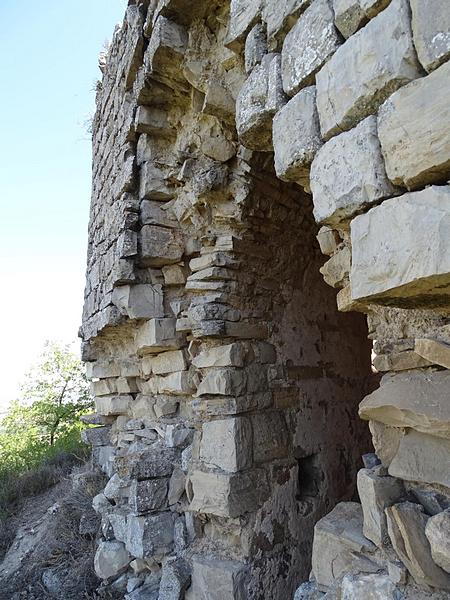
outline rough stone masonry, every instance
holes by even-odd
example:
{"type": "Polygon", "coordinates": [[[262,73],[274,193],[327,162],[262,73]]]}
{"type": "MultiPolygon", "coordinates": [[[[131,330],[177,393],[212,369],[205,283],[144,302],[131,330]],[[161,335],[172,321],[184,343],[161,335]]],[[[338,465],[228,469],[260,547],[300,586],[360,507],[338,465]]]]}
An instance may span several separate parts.
{"type": "Polygon", "coordinates": [[[450,2],[443,0],[131,0],[101,64],[93,131],[93,180],[82,347],[97,411],[84,419],[93,426],[83,434],[93,447],[93,460],[110,479],[93,506],[103,519],[94,566],[105,588],[128,600],[286,600],[417,600],[450,598],[450,73],[450,2]]]}

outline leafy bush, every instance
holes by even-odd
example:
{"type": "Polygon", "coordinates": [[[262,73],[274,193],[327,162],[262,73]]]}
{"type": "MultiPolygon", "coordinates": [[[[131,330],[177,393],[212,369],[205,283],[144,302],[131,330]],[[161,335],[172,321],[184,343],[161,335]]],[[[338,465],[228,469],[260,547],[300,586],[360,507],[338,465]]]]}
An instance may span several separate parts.
{"type": "Polygon", "coordinates": [[[58,482],[71,466],[85,459],[87,455],[87,448],[81,443],[80,434],[82,427],[79,417],[91,408],[92,402],[82,364],[67,346],[60,346],[54,343],[48,343],[40,360],[27,376],[23,386],[21,399],[12,402],[7,414],[0,423],[0,519],[10,514],[21,498],[36,495],[58,482]]]}

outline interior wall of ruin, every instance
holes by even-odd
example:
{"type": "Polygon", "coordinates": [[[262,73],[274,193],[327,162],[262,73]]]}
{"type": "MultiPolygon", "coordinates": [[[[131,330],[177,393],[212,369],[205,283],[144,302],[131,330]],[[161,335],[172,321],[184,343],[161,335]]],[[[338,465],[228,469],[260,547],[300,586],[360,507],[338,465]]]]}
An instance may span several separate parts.
{"type": "Polygon", "coordinates": [[[449,585],[450,507],[447,416],[449,267],[448,262],[450,147],[447,92],[450,49],[450,10],[444,0],[436,0],[427,12],[419,0],[285,0],[214,0],[193,4],[184,0],[132,0],[101,62],[93,131],[93,183],[82,348],[97,405],[84,436],[93,446],[93,457],[110,481],[93,503],[103,520],[94,567],[105,586],[130,599],[240,600],[290,597],[302,582],[295,599],[360,598],[361,590],[382,590],[383,598],[438,598],[449,585]],[[368,454],[358,476],[359,503],[355,502],[355,478],[361,455],[371,451],[369,428],[376,454],[368,454]],[[372,370],[370,337],[375,346],[372,370]]]}

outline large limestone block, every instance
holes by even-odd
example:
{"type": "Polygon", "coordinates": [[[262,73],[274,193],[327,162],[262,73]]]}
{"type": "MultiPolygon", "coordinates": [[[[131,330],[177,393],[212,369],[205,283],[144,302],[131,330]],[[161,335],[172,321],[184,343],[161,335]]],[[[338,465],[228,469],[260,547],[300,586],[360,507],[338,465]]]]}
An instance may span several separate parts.
{"type": "Polygon", "coordinates": [[[399,198],[387,200],[367,213],[356,217],[351,223],[352,258],[351,283],[352,299],[375,303],[404,307],[417,307],[423,304],[429,307],[434,305],[447,304],[450,293],[450,252],[444,251],[447,247],[450,233],[450,187],[441,187],[433,186],[418,192],[405,194],[399,198]]]}
{"type": "Polygon", "coordinates": [[[231,474],[195,471],[191,474],[187,483],[188,495],[191,499],[189,511],[198,512],[233,518],[255,510],[268,498],[269,490],[265,471],[261,469],[231,474]]]}
{"type": "Polygon", "coordinates": [[[197,391],[196,396],[209,395],[233,395],[238,396],[245,392],[247,387],[247,377],[244,369],[232,368],[217,368],[207,371],[204,378],[199,385],[197,391]]]}
{"type": "Polygon", "coordinates": [[[182,71],[180,66],[186,50],[188,41],[188,36],[186,31],[183,27],[172,21],[162,16],[159,16],[152,31],[148,47],[144,56],[144,65],[147,73],[170,87],[177,87],[182,80],[182,71]]]}
{"type": "Polygon", "coordinates": [[[353,216],[370,205],[395,194],[395,189],[387,177],[377,133],[376,116],[370,116],[357,125],[354,129],[336,136],[323,145],[316,155],[311,167],[311,187],[314,205],[314,216],[317,222],[324,223],[332,226],[353,216]]]}
{"type": "Polygon", "coordinates": [[[143,354],[154,353],[159,353],[166,350],[179,349],[183,344],[183,336],[176,332],[176,318],[160,318],[158,319],[151,319],[140,326],[136,334],[136,345],[138,352],[143,354]]]}
{"type": "Polygon", "coordinates": [[[432,557],[435,563],[447,572],[450,573],[450,509],[449,509],[431,517],[426,524],[425,533],[430,544],[432,557]]]}
{"type": "Polygon", "coordinates": [[[431,364],[435,364],[450,369],[450,345],[431,339],[416,339],[415,344],[415,352],[420,356],[431,364]]]}
{"type": "Polygon", "coordinates": [[[338,504],[332,511],[315,524],[312,559],[312,570],[315,578],[320,586],[326,588],[330,587],[344,575],[349,572],[376,572],[379,567],[370,559],[377,547],[362,534],[363,524],[363,516],[360,504],[352,502],[338,504]]]}
{"type": "Polygon", "coordinates": [[[436,437],[418,432],[414,430],[408,430],[401,439],[398,450],[389,467],[389,471],[390,475],[406,480],[442,485],[450,488],[450,440],[436,437]]]}
{"type": "Polygon", "coordinates": [[[429,72],[431,71],[450,58],[450,3],[446,0],[434,0],[431,2],[425,2],[422,0],[410,0],[412,12],[412,27],[415,45],[419,59],[424,68],[429,72]]]}
{"type": "Polygon", "coordinates": [[[131,319],[146,319],[164,316],[162,285],[142,284],[138,284],[131,286],[121,286],[114,288],[112,296],[112,303],[119,309],[121,313],[126,315],[131,319]]]}
{"type": "Polygon", "coordinates": [[[381,103],[394,91],[403,85],[420,76],[421,72],[413,44],[410,21],[409,6],[407,0],[393,0],[389,6],[341,46],[316,76],[318,110],[323,138],[328,139],[337,133],[351,128],[367,116],[376,112],[381,103]]]}
{"type": "Polygon", "coordinates": [[[184,371],[187,367],[187,361],[185,352],[182,350],[175,350],[162,353],[155,356],[147,356],[142,359],[142,367],[144,375],[148,375],[152,373],[156,375],[162,375],[179,371],[184,371]]]}
{"type": "Polygon", "coordinates": [[[357,479],[357,487],[362,507],[364,521],[363,528],[363,532],[365,536],[379,547],[384,546],[388,540],[388,536],[386,518],[384,509],[399,501],[404,492],[404,488],[402,482],[392,477],[386,476],[380,476],[376,469],[362,469],[358,472],[357,479]]]}
{"type": "Polygon", "coordinates": [[[142,227],[140,234],[141,254],[142,261],[148,266],[158,267],[179,262],[184,252],[184,246],[182,238],[178,231],[162,227],[151,225],[146,225],[142,227]]]}
{"type": "Polygon", "coordinates": [[[359,414],[362,419],[378,421],[393,427],[411,427],[421,432],[444,438],[450,439],[450,404],[449,400],[450,380],[450,371],[423,371],[401,372],[385,375],[379,388],[369,395],[360,403],[359,414]]]}
{"type": "Polygon", "coordinates": [[[439,183],[447,181],[450,177],[450,107],[448,101],[450,90],[450,63],[446,63],[430,74],[409,84],[392,95],[381,107],[378,119],[378,129],[388,176],[395,184],[402,185],[410,189],[415,189],[430,183],[439,183]]]}
{"type": "Polygon", "coordinates": [[[311,162],[322,144],[318,116],[315,99],[315,87],[311,86],[302,90],[291,99],[275,116],[273,122],[273,143],[275,155],[275,169],[278,177],[284,181],[295,181],[309,190],[309,173],[311,162]]]}
{"type": "Polygon", "coordinates": [[[176,453],[175,449],[164,447],[166,446],[156,446],[144,452],[132,452],[124,456],[119,456],[115,458],[115,464],[117,472],[121,478],[131,478],[142,479],[168,477],[172,474],[176,460],[176,453]]]}
{"type": "Polygon", "coordinates": [[[217,560],[200,557],[194,557],[192,565],[192,584],[186,595],[186,600],[247,600],[247,594],[246,583],[248,570],[244,564],[236,561],[217,560]]]}
{"type": "Polygon", "coordinates": [[[94,560],[94,568],[97,575],[100,579],[108,579],[118,575],[126,569],[131,559],[130,555],[126,549],[123,543],[116,541],[104,541],[99,543],[94,560]]]}
{"type": "Polygon", "coordinates": [[[338,29],[345,38],[348,38],[352,35],[371,18],[375,16],[389,4],[390,0],[333,0],[333,7],[335,15],[335,22],[338,29]]]}
{"type": "Polygon", "coordinates": [[[152,162],[144,162],[141,166],[140,172],[139,193],[141,199],[146,199],[158,201],[166,201],[172,199],[176,194],[176,190],[173,186],[169,186],[167,178],[169,173],[152,162]]]}
{"type": "Polygon", "coordinates": [[[168,478],[158,478],[145,481],[133,481],[130,488],[129,505],[134,514],[139,514],[161,510],[167,507],[168,482],[168,478]]]}
{"type": "Polygon", "coordinates": [[[337,49],[341,42],[334,24],[334,15],[329,0],[314,0],[300,17],[297,22],[285,38],[282,50],[282,69],[283,89],[290,96],[294,96],[300,88],[312,84],[314,75],[337,49]]]}
{"type": "Polygon", "coordinates": [[[263,8],[263,18],[267,25],[267,36],[270,49],[276,49],[284,34],[295,24],[300,13],[310,4],[310,0],[286,0],[281,3],[277,0],[265,0],[263,8]]]}
{"type": "Polygon", "coordinates": [[[262,0],[231,0],[230,7],[230,17],[227,35],[225,43],[230,48],[238,52],[242,49],[246,35],[257,21],[262,7],[262,0]]]}
{"type": "Polygon", "coordinates": [[[128,409],[133,399],[131,395],[124,394],[126,395],[116,395],[96,397],[95,400],[95,407],[98,414],[107,416],[114,415],[122,415],[127,414],[128,409]]]}
{"type": "Polygon", "coordinates": [[[272,122],[274,114],[285,104],[286,100],[283,93],[281,77],[281,58],[279,54],[267,54],[262,60],[260,65],[256,66],[240,90],[236,103],[236,126],[240,140],[244,146],[250,149],[260,151],[273,151],[272,132],[272,122]]]}
{"type": "Polygon", "coordinates": [[[174,515],[170,512],[163,512],[155,515],[141,516],[129,515],[127,522],[127,535],[126,548],[134,557],[141,558],[148,558],[157,555],[166,554],[172,550],[174,534],[174,515]]]}
{"type": "Polygon", "coordinates": [[[236,417],[238,418],[221,419],[204,423],[202,427],[202,439],[200,449],[200,459],[208,465],[213,467],[217,467],[225,471],[234,472],[242,470],[251,466],[252,462],[252,428],[249,420],[244,417],[236,417]]]}
{"type": "Polygon", "coordinates": [[[450,590],[450,576],[433,562],[430,545],[425,534],[425,529],[428,518],[423,512],[423,506],[409,502],[405,502],[386,509],[388,528],[390,539],[395,550],[417,584],[450,590]]]}
{"type": "Polygon", "coordinates": [[[218,346],[204,349],[196,356],[192,360],[192,364],[197,368],[220,367],[224,367],[231,366],[240,367],[244,366],[245,356],[245,350],[241,343],[233,343],[223,346],[218,346]]]}

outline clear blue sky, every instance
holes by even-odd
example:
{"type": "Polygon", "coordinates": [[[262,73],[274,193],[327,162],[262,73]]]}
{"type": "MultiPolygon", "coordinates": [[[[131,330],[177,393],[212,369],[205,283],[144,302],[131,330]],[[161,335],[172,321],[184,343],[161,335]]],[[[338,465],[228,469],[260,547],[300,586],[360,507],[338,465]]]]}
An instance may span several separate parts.
{"type": "Polygon", "coordinates": [[[15,396],[19,381],[39,352],[46,338],[68,342],[75,341],[81,316],[87,226],[89,206],[91,155],[89,135],[85,124],[94,110],[94,83],[100,76],[96,61],[105,41],[111,38],[115,24],[121,20],[127,4],[125,0],[0,0],[0,201],[1,205],[0,262],[0,309],[1,321],[0,364],[0,407],[15,396]]]}

